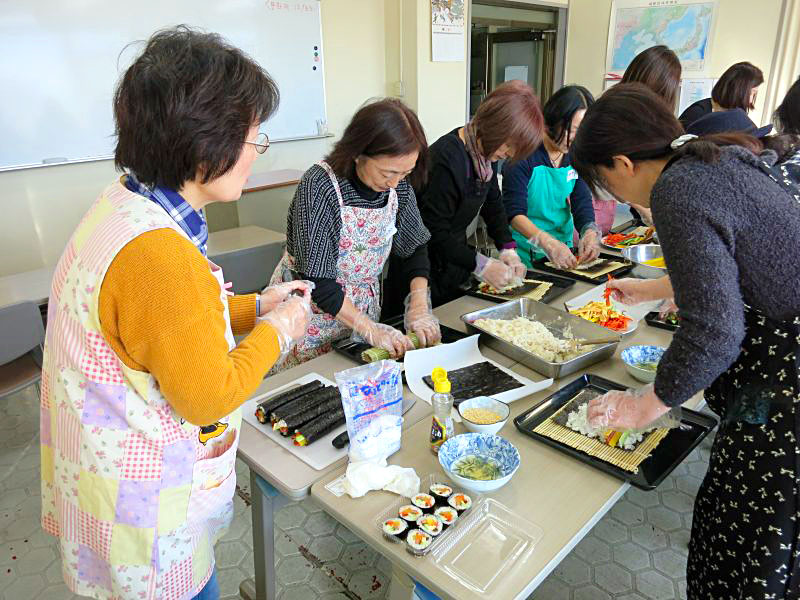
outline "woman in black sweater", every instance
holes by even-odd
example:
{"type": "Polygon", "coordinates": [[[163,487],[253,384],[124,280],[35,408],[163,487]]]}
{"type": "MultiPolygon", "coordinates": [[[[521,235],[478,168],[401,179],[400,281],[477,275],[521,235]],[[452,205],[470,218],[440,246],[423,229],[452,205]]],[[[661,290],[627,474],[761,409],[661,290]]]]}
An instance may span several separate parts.
{"type": "Polygon", "coordinates": [[[430,146],[431,160],[427,185],[419,195],[419,206],[424,223],[432,235],[428,247],[431,264],[430,284],[434,307],[463,295],[463,288],[472,275],[498,288],[508,285],[514,277],[524,277],[526,270],[515,252],[497,180],[497,161],[503,159],[515,160],[529,155],[541,141],[543,121],[539,100],[531,88],[520,81],[512,81],[500,85],[485,98],[471,122],[443,136],[430,146]],[[483,217],[489,233],[500,253],[499,260],[485,256],[467,243],[466,230],[478,215],[483,217]]]}
{"type": "Polygon", "coordinates": [[[800,598],[800,539],[796,520],[800,494],[800,289],[800,191],[772,166],[777,156],[756,139],[742,134],[709,136],[687,141],[680,123],[654,93],[638,84],[621,84],[606,92],[587,113],[572,148],[574,165],[590,185],[601,185],[624,200],[651,207],[681,314],[681,326],[659,364],[654,383],[637,391],[612,392],[590,402],[589,417],[594,427],[643,428],[704,389],[709,406],[722,420],[712,448],[709,469],[696,498],[687,571],[687,595],[689,599],[770,598],[800,598]]]}

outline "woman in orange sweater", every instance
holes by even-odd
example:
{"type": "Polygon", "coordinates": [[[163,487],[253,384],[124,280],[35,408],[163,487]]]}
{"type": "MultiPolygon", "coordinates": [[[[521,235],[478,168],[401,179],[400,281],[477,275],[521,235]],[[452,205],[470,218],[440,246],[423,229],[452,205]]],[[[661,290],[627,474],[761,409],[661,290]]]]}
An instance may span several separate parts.
{"type": "Polygon", "coordinates": [[[66,583],[74,593],[99,598],[217,598],[213,546],[231,519],[242,403],[251,396],[271,366],[303,335],[310,317],[310,290],[305,282],[295,282],[246,296],[229,295],[220,269],[206,258],[207,229],[200,209],[211,203],[238,200],[257,154],[265,151],[269,142],[258,128],[278,107],[278,89],[269,75],[247,56],[217,36],[181,27],[156,33],[119,83],[114,100],[117,141],[114,163],[127,173],[104,190],[75,231],[57,266],[50,297],[41,397],[42,520],[45,530],[59,537],[66,583]],[[237,346],[232,334],[248,334],[237,346]]]}

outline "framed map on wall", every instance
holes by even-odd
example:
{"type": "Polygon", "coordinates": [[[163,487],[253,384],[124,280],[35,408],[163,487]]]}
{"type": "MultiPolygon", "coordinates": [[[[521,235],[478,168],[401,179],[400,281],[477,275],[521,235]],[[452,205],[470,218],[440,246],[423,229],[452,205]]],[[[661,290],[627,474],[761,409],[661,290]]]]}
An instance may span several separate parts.
{"type": "Polygon", "coordinates": [[[684,76],[700,76],[705,74],[710,66],[710,52],[717,6],[717,0],[614,0],[611,11],[606,66],[607,73],[622,74],[636,55],[649,47],[662,44],[672,49],[678,56],[681,62],[684,76]]]}

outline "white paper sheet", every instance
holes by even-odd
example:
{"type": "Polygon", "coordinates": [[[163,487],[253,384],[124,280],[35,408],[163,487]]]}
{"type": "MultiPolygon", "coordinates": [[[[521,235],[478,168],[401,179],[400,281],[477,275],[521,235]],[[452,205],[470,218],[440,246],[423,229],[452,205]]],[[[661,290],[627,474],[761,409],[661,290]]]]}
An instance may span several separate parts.
{"type": "Polygon", "coordinates": [[[423,376],[430,376],[434,367],[441,367],[448,371],[464,367],[481,362],[488,361],[523,384],[523,387],[492,395],[498,400],[508,403],[533,394],[552,385],[554,379],[549,379],[539,382],[535,382],[516,373],[483,356],[479,350],[478,343],[479,335],[475,335],[456,342],[408,352],[405,356],[405,370],[408,386],[414,394],[430,404],[433,392],[423,381],[423,376]]]}
{"type": "MultiPolygon", "coordinates": [[[[633,319],[638,324],[650,312],[657,310],[661,303],[661,301],[648,302],[633,306],[626,305],[615,301],[611,298],[612,305],[615,310],[633,319]]],[[[590,302],[595,301],[605,302],[603,295],[606,286],[604,284],[595,287],[565,303],[568,310],[579,308],[590,302]]]]}

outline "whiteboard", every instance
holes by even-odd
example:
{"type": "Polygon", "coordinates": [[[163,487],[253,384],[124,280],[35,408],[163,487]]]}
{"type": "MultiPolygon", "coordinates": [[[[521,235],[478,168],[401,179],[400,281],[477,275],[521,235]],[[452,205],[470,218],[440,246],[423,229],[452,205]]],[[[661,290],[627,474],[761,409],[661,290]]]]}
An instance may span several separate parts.
{"type": "Polygon", "coordinates": [[[279,110],[262,128],[273,141],[317,136],[327,133],[320,9],[320,0],[135,0],[124,2],[101,0],[2,0],[0,16],[0,170],[111,157],[115,143],[112,109],[113,92],[119,78],[144,45],[130,43],[147,39],[156,30],[183,23],[218,33],[254,58],[278,82],[281,98],[279,110]]]}

